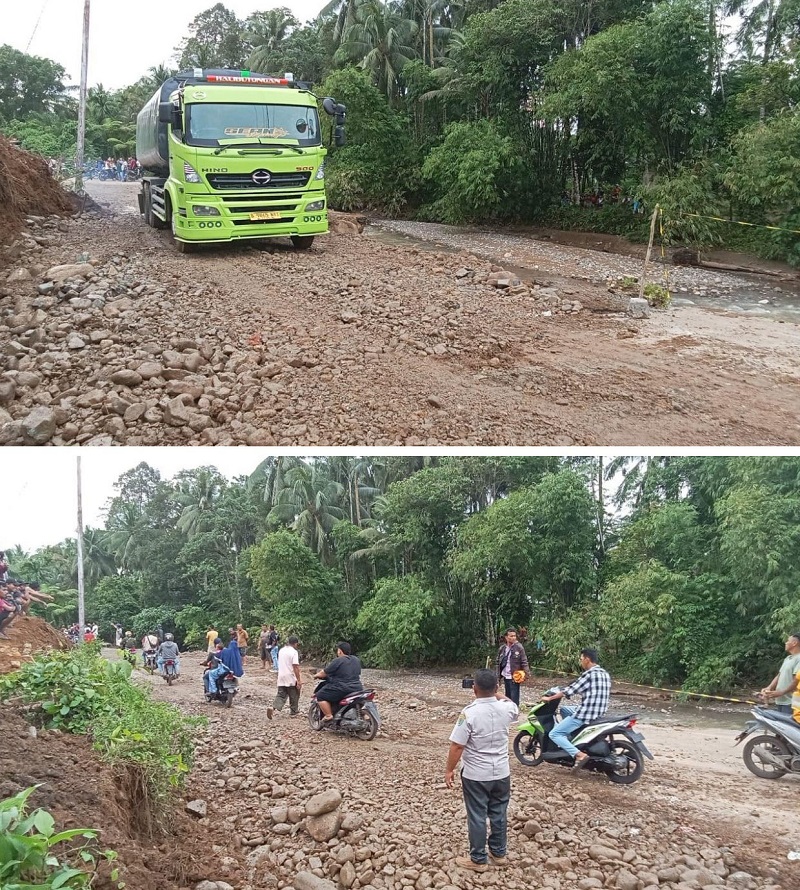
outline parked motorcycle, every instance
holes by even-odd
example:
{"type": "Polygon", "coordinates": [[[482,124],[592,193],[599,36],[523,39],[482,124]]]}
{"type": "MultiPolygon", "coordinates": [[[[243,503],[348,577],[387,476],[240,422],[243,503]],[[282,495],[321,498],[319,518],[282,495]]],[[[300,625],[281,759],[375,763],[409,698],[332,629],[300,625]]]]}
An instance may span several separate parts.
{"type": "Polygon", "coordinates": [[[323,715],[317,700],[317,694],[327,681],[323,679],[315,688],[308,714],[308,721],[311,728],[318,731],[324,729],[351,735],[368,742],[374,739],[380,726],[380,719],[377,707],[374,702],[375,690],[369,689],[349,694],[337,704],[332,705],[333,720],[327,723],[323,722],[323,715]]]}
{"type": "Polygon", "coordinates": [[[756,776],[767,779],[778,779],[788,773],[800,773],[800,726],[791,715],[783,714],[775,710],[759,707],[751,709],[754,720],[748,721],[745,728],[736,738],[737,745],[750,735],[742,751],[743,760],[747,768],[756,776]],[[757,735],[751,734],[759,730],[757,735]]]}
{"type": "MultiPolygon", "coordinates": [[[[611,782],[619,784],[633,784],[643,775],[645,756],[652,761],[653,757],[644,743],[644,737],[634,729],[638,714],[608,715],[586,723],[569,737],[579,750],[588,754],[591,759],[584,770],[604,773],[611,782]]],[[[541,701],[531,707],[527,716],[519,723],[519,731],[513,742],[515,757],[526,766],[535,767],[544,762],[569,767],[574,765],[574,759],[551,741],[550,733],[559,720],[574,714],[575,707],[562,705],[559,712],[560,699],[549,701],[541,701]]],[[[543,694],[551,695],[561,690],[554,688],[543,694]]]]}
{"type": "Polygon", "coordinates": [[[143,666],[146,671],[151,674],[157,669],[157,650],[153,649],[143,650],[143,666]]]}
{"type": "Polygon", "coordinates": [[[163,676],[168,686],[171,686],[178,675],[175,660],[173,659],[165,659],[163,666],[163,676]]]}
{"type": "Polygon", "coordinates": [[[101,181],[105,181],[117,179],[117,175],[116,170],[102,168],[98,174],[98,179],[101,181]]]}
{"type": "MultiPolygon", "coordinates": [[[[234,699],[239,690],[239,682],[237,677],[230,671],[217,678],[217,692],[211,693],[206,690],[205,695],[206,702],[220,701],[227,708],[231,707],[234,699]]],[[[209,669],[204,672],[204,688],[206,688],[205,684],[205,674],[209,669]]]]}

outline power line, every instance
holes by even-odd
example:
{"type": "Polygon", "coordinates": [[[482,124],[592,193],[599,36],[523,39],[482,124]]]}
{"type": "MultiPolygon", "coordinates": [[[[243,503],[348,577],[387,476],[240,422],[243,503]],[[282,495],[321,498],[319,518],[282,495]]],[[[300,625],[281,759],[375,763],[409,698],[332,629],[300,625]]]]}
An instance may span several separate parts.
{"type": "Polygon", "coordinates": [[[49,0],[43,0],[43,4],[38,18],[36,22],[32,33],[25,50],[26,55],[28,51],[38,28],[45,10],[48,4],[49,0]]]}

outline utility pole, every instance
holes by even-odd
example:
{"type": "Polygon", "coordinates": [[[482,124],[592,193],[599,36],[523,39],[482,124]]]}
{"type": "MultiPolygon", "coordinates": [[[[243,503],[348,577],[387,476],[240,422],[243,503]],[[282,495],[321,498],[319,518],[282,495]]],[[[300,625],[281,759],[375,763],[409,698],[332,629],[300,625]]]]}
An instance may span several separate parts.
{"type": "Polygon", "coordinates": [[[88,78],[88,48],[90,13],[90,0],[85,0],[84,6],[81,75],[79,98],[77,143],[76,166],[75,187],[77,192],[83,192],[83,172],[85,141],[86,109],[88,78]]]}
{"type": "Polygon", "coordinates": [[[85,623],[84,580],[83,551],[83,530],[82,507],[81,462],[81,457],[77,456],[77,573],[78,595],[78,608],[79,642],[83,642],[85,623]]]}

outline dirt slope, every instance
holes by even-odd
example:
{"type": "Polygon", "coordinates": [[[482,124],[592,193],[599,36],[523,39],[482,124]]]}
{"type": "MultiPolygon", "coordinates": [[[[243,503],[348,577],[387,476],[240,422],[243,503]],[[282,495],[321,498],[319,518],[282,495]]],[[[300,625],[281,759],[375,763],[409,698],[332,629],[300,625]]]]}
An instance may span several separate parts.
{"type": "Polygon", "coordinates": [[[0,244],[8,240],[21,228],[25,216],[36,215],[46,215],[71,212],[73,205],[69,196],[52,177],[45,161],[39,156],[23,150],[15,145],[8,139],[0,135],[0,244]]]}
{"type": "Polygon", "coordinates": [[[7,641],[0,639],[0,674],[18,669],[23,661],[29,660],[38,652],[50,649],[67,649],[70,644],[63,636],[44,620],[33,616],[17,616],[6,630],[7,641]]]}

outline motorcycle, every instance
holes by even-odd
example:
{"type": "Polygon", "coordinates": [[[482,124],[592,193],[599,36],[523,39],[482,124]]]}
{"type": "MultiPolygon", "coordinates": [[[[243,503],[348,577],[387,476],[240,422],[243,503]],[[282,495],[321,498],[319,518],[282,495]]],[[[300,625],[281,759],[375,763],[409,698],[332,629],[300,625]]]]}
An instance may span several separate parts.
{"type": "Polygon", "coordinates": [[[754,720],[748,721],[744,730],[735,739],[737,745],[750,736],[742,751],[743,760],[747,768],[756,776],[767,779],[778,779],[788,773],[800,774],[800,726],[790,714],[783,714],[775,710],[760,707],[756,707],[751,710],[754,720]],[[759,730],[759,734],[751,735],[759,730]]]}
{"type": "MultiPolygon", "coordinates": [[[[638,714],[608,715],[586,723],[570,736],[570,740],[579,750],[588,754],[590,759],[584,770],[603,773],[611,782],[619,784],[633,784],[643,775],[645,757],[652,760],[653,756],[644,743],[644,737],[634,729],[638,714]]],[[[576,763],[574,759],[551,741],[550,733],[558,721],[560,699],[549,701],[541,701],[530,707],[527,717],[520,722],[518,732],[513,742],[514,754],[523,765],[531,767],[539,766],[542,762],[571,767],[576,763]]],[[[571,706],[560,706],[561,719],[573,715],[576,709],[571,706]]],[[[551,695],[561,690],[554,688],[544,694],[551,695]]]]}
{"type": "Polygon", "coordinates": [[[172,686],[172,684],[177,677],[178,676],[176,666],[174,659],[165,659],[163,666],[163,676],[168,686],[172,686]]]}
{"type": "Polygon", "coordinates": [[[157,669],[157,651],[154,649],[143,650],[143,666],[146,671],[151,674],[157,669]]]}
{"type": "Polygon", "coordinates": [[[375,690],[369,689],[352,693],[346,696],[337,704],[332,705],[333,720],[325,724],[322,712],[317,701],[317,694],[327,681],[323,679],[315,688],[308,713],[309,726],[316,731],[324,729],[354,736],[362,740],[369,741],[374,740],[380,725],[380,719],[377,707],[374,702],[375,690]]]}
{"type": "Polygon", "coordinates": [[[117,179],[117,174],[115,170],[104,168],[99,171],[98,176],[99,181],[105,181],[117,179]]]}
{"type": "MultiPolygon", "coordinates": [[[[227,708],[231,708],[233,703],[234,697],[238,694],[239,688],[239,682],[237,677],[230,671],[217,678],[217,691],[214,693],[205,690],[205,699],[208,704],[214,701],[219,701],[227,708]]],[[[204,672],[204,689],[205,687],[205,674],[209,669],[204,672]]]]}
{"type": "Polygon", "coordinates": [[[136,667],[136,649],[122,648],[122,656],[132,667],[136,667]]]}

